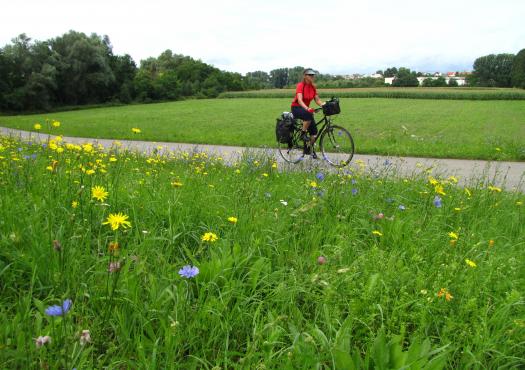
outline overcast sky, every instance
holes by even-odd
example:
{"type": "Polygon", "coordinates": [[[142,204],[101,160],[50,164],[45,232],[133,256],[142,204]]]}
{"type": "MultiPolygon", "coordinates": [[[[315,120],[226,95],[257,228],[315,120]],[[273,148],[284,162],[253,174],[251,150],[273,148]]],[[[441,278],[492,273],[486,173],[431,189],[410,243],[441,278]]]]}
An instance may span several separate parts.
{"type": "Polygon", "coordinates": [[[30,0],[6,1],[1,3],[0,45],[4,46],[22,32],[33,39],[44,40],[58,36],[70,30],[109,36],[116,54],[130,54],[136,62],[151,56],[157,56],[166,49],[202,60],[224,70],[244,73],[257,70],[269,71],[275,68],[300,66],[311,67],[325,73],[369,73],[392,66],[403,66],[423,72],[469,70],[477,57],[493,53],[516,53],[525,47],[525,0],[519,0],[400,0],[396,1],[380,0],[359,1],[339,0],[324,1],[268,0],[261,1],[239,0],[191,0],[187,1],[167,0],[116,1],[110,0],[30,0]]]}

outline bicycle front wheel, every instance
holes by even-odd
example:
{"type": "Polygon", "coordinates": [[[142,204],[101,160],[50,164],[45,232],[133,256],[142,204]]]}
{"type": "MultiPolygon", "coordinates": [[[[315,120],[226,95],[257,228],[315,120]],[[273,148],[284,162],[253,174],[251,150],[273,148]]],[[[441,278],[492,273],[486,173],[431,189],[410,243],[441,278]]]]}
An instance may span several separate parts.
{"type": "Polygon", "coordinates": [[[320,148],[324,159],[330,164],[335,167],[341,168],[349,164],[353,157],[355,148],[353,139],[350,133],[343,127],[336,125],[330,125],[322,134],[320,138],[320,148]]]}
{"type": "Polygon", "coordinates": [[[278,150],[281,156],[286,162],[294,164],[299,162],[304,159],[304,144],[300,138],[300,130],[295,130],[292,135],[291,139],[289,143],[278,143],[278,150]]]}

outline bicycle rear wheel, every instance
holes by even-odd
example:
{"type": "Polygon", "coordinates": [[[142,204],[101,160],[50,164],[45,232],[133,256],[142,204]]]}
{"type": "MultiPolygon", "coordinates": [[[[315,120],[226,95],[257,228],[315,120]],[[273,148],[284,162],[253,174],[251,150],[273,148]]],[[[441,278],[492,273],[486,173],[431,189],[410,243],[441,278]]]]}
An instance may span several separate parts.
{"type": "Polygon", "coordinates": [[[294,130],[291,139],[290,143],[278,143],[278,150],[281,156],[286,162],[295,164],[299,162],[304,159],[304,155],[303,151],[304,147],[304,144],[300,137],[302,131],[298,130],[294,130]]]}
{"type": "Polygon", "coordinates": [[[343,127],[336,125],[329,125],[320,137],[320,148],[324,159],[330,164],[335,167],[341,168],[349,164],[353,157],[355,148],[353,139],[350,133],[343,127]]]}

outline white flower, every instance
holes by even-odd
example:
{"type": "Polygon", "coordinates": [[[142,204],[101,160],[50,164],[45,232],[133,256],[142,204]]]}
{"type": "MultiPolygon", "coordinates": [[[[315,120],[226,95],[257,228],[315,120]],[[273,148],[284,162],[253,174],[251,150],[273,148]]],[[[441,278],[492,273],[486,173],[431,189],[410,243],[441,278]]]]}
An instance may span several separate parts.
{"type": "Polygon", "coordinates": [[[35,341],[36,347],[39,348],[43,346],[47,343],[51,343],[51,337],[49,336],[39,336],[35,341]]]}
{"type": "Polygon", "coordinates": [[[280,200],[280,203],[284,205],[285,206],[289,205],[288,204],[288,202],[284,200],[280,200]]]}
{"type": "Polygon", "coordinates": [[[86,344],[91,342],[90,331],[88,330],[82,330],[82,332],[80,336],[80,343],[83,347],[86,344]]]}

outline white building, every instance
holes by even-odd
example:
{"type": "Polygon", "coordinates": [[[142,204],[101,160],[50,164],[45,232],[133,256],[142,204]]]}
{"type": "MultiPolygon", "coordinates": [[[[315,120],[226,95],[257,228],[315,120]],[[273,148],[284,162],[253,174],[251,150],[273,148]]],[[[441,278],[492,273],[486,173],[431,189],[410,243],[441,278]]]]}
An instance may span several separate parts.
{"type": "MultiPolygon", "coordinates": [[[[458,86],[462,86],[466,85],[466,81],[465,77],[446,77],[444,78],[448,86],[450,80],[453,79],[458,83],[458,86]]],[[[420,86],[422,86],[425,79],[437,80],[439,78],[437,77],[427,77],[421,76],[423,77],[417,77],[420,86]]],[[[384,83],[387,84],[392,85],[393,81],[394,81],[395,77],[386,77],[384,83]]]]}

